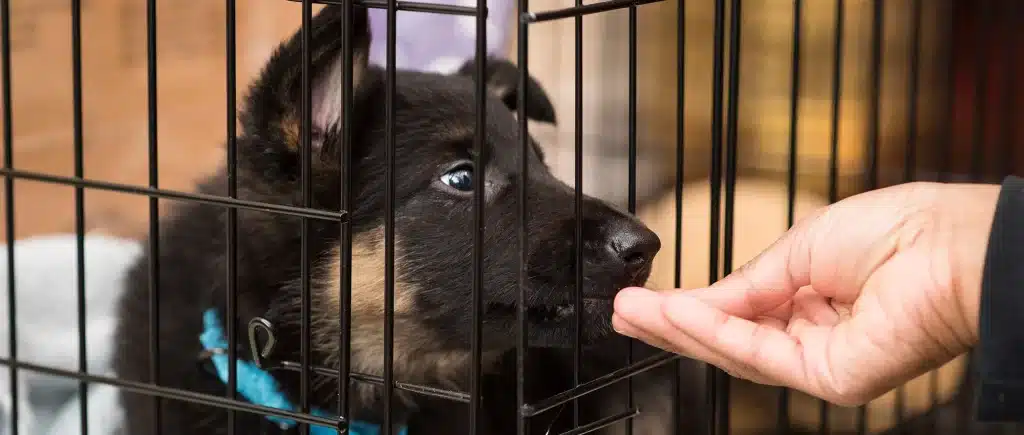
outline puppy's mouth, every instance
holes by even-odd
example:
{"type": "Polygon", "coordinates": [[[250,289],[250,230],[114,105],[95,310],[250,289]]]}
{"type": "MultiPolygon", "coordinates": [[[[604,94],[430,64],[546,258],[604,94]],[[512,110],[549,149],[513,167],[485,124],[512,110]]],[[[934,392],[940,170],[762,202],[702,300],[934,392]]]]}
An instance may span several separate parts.
{"type": "MultiPolygon", "coordinates": [[[[575,312],[575,308],[570,302],[550,305],[539,305],[529,306],[526,311],[527,319],[531,324],[544,325],[555,325],[563,323],[573,318],[575,312]]],[[[510,303],[491,302],[486,305],[486,314],[498,317],[516,317],[518,314],[518,304],[510,303]]]]}
{"type": "MultiPolygon", "coordinates": [[[[581,345],[588,346],[603,339],[612,333],[610,323],[613,301],[602,298],[583,298],[581,306],[574,306],[573,302],[552,301],[541,303],[528,304],[525,312],[529,346],[570,349],[579,332],[581,345]],[[579,331],[574,328],[578,313],[581,323],[579,331]]],[[[500,342],[514,346],[516,335],[519,305],[515,303],[493,301],[485,303],[485,322],[499,328],[502,334],[506,334],[500,342]]]]}

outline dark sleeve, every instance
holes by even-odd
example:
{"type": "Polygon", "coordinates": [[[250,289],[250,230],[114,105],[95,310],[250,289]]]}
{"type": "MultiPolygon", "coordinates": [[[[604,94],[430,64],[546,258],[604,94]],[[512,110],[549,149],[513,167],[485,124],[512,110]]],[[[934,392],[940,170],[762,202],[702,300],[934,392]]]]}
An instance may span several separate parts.
{"type": "Polygon", "coordinates": [[[1010,176],[1003,181],[990,234],[983,273],[979,314],[979,342],[975,350],[978,364],[977,419],[982,422],[1011,421],[1024,421],[1024,325],[1021,321],[1024,317],[1024,179],[1010,176]]]}

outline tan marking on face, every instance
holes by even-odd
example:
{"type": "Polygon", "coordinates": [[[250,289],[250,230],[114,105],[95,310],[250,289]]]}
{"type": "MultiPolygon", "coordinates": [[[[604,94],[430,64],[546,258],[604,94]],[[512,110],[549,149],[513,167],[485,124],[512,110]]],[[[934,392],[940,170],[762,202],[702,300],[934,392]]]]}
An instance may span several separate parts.
{"type": "Polygon", "coordinates": [[[368,57],[366,53],[362,52],[356,52],[353,56],[353,73],[352,75],[353,87],[361,81],[364,72],[367,66],[368,62],[368,57]]]}
{"type": "MultiPolygon", "coordinates": [[[[395,242],[394,320],[393,364],[396,380],[452,388],[465,388],[471,362],[470,350],[441,350],[439,336],[420,322],[415,303],[416,295],[423,289],[408,281],[402,262],[401,240],[395,242]]],[[[356,235],[353,240],[352,249],[351,323],[350,358],[351,369],[356,372],[381,376],[384,368],[385,286],[385,268],[383,227],[356,235]]],[[[329,366],[337,367],[341,340],[339,316],[342,303],[340,279],[341,247],[335,247],[330,253],[322,279],[316,283],[314,310],[314,344],[329,355],[326,362],[329,366]]],[[[368,401],[382,390],[378,387],[359,382],[355,391],[368,401]]],[[[491,365],[497,360],[498,354],[484,353],[485,365],[491,365]]],[[[396,391],[397,396],[410,399],[396,391]]]]}
{"type": "Polygon", "coordinates": [[[278,126],[281,131],[285,141],[286,145],[289,149],[296,150],[300,148],[301,128],[300,124],[295,117],[289,114],[282,118],[278,126]]]}
{"type": "Polygon", "coordinates": [[[439,142],[470,142],[474,140],[475,134],[475,126],[470,124],[465,123],[458,120],[454,120],[450,123],[446,123],[434,134],[432,139],[439,142]]]}
{"type": "Polygon", "coordinates": [[[499,85],[489,84],[487,87],[492,94],[498,98],[504,98],[507,93],[511,91],[511,87],[503,85],[499,85]]]}

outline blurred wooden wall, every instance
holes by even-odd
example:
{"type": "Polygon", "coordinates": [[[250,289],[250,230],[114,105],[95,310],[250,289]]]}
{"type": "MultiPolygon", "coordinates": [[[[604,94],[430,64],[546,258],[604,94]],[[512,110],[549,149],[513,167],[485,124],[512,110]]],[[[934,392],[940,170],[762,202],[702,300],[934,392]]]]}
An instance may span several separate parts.
{"type": "MultiPolygon", "coordinates": [[[[684,122],[685,173],[687,179],[707,177],[711,151],[714,1],[664,1],[638,7],[638,143],[641,159],[639,173],[651,177],[639,185],[651,189],[672,184],[676,165],[678,76],[677,25],[679,4],[685,5],[684,122]]],[[[742,3],[738,132],[739,163],[742,173],[780,176],[788,170],[793,32],[793,0],[747,0],[742,3]]],[[[613,174],[625,172],[626,141],[628,44],[627,11],[617,11],[584,17],[584,134],[588,157],[602,155],[609,164],[594,159],[589,170],[606,178],[612,190],[624,182],[613,174]]],[[[802,17],[801,62],[797,127],[800,183],[826,190],[832,130],[832,88],[836,2],[805,2],[802,17]]],[[[871,140],[872,70],[871,54],[873,13],[871,0],[849,0],[845,2],[838,132],[840,196],[863,189],[871,140]]],[[[910,1],[884,1],[879,127],[880,183],[897,182],[902,175],[903,156],[909,141],[908,120],[912,12],[910,1]]],[[[921,16],[918,139],[919,148],[933,147],[946,133],[942,102],[948,99],[948,39],[950,9],[948,1],[927,1],[921,16]]],[[[562,124],[550,136],[549,145],[572,159],[574,20],[570,19],[530,26],[530,70],[554,95],[562,124]]],[[[572,6],[567,0],[531,0],[532,12],[572,6]]],[[[927,163],[928,151],[918,151],[927,163]]],[[[726,29],[726,50],[730,31],[726,29]]]]}

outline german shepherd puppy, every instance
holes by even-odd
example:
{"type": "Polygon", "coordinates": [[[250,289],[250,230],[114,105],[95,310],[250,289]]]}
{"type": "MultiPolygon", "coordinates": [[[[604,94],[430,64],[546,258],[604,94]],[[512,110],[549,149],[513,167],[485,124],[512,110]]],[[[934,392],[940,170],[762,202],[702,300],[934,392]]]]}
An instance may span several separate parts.
{"type": "MultiPolygon", "coordinates": [[[[486,124],[487,170],[477,174],[472,162],[475,105],[472,60],[455,75],[398,71],[395,93],[395,261],[394,370],[396,381],[468,390],[471,366],[473,177],[486,177],[483,351],[485,370],[482,434],[515,434],[517,412],[515,351],[519,260],[517,187],[528,184],[529,235],[527,395],[535,401],[571,388],[574,305],[574,191],[550,174],[539,146],[530,139],[528,179],[519,177],[520,144],[515,110],[519,92],[528,91],[528,118],[554,124],[555,112],[543,90],[532,80],[527,90],[517,88],[516,67],[507,61],[489,59],[486,124]]],[[[338,369],[341,339],[340,309],[351,309],[351,368],[355,372],[381,376],[384,363],[384,258],[386,102],[384,71],[367,63],[370,35],[366,9],[353,7],[353,111],[343,114],[340,99],[343,62],[341,8],[327,5],[311,21],[312,203],[317,210],[338,211],[343,182],[352,183],[353,205],[348,211],[352,224],[351,306],[341,306],[339,223],[311,218],[307,253],[311,261],[311,363],[338,369]],[[343,177],[339,165],[339,128],[343,115],[352,118],[352,175],[343,177]]],[[[227,291],[225,207],[193,203],[179,205],[160,225],[157,260],[144,255],[130,272],[117,332],[116,370],[122,379],[150,383],[149,316],[159,314],[158,385],[223,397],[227,384],[201,362],[205,350],[200,340],[208,314],[225,321],[227,291]],[[158,313],[150,313],[149,265],[159,259],[158,313]]],[[[297,33],[279,47],[250,88],[240,114],[237,172],[238,196],[244,200],[294,206],[302,205],[300,131],[301,107],[301,38],[297,33]]],[[[622,287],[644,284],[662,242],[636,218],[597,199],[586,196],[583,206],[583,343],[588,349],[582,381],[622,366],[624,341],[610,331],[612,297],[622,287]]],[[[276,327],[275,359],[300,361],[301,264],[300,217],[242,209],[237,215],[237,292],[239,357],[248,360],[251,350],[244,333],[249,318],[264,317],[276,327]]],[[[391,419],[409,434],[469,434],[468,404],[396,391],[391,419]]],[[[165,398],[158,424],[164,435],[226,434],[227,411],[165,398]]],[[[352,420],[380,426],[384,418],[383,388],[355,381],[351,390],[352,420]]],[[[156,419],[150,398],[126,391],[122,396],[126,435],[153,434],[156,419]]],[[[627,410],[621,387],[609,387],[580,400],[580,425],[627,410]]],[[[655,396],[653,429],[637,429],[637,433],[656,434],[672,428],[663,371],[650,377],[662,382],[639,383],[636,403],[655,396]],[[643,384],[662,393],[646,394],[643,384]]],[[[296,426],[240,411],[235,424],[241,435],[296,433],[296,426]]],[[[573,427],[573,408],[557,407],[530,420],[529,434],[561,433],[573,427]]],[[[332,413],[338,405],[336,378],[312,374],[310,392],[312,406],[332,413]]],[[[301,383],[296,372],[271,371],[284,399],[297,406],[301,383]]],[[[228,174],[223,170],[198,186],[202,193],[226,196],[228,174]]],[[[239,389],[252,380],[239,369],[239,389]]],[[[637,359],[653,349],[638,345],[637,359]]]]}

